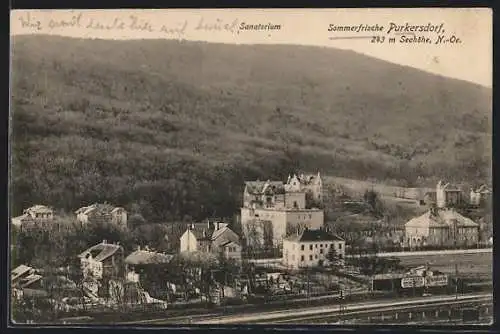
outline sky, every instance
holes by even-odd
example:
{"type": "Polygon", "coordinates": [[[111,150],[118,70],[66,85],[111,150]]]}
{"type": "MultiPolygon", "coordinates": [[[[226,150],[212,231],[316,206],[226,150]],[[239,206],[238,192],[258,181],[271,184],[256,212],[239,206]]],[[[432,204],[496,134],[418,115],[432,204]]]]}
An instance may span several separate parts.
{"type": "Polygon", "coordinates": [[[19,10],[11,11],[11,35],[47,34],[83,38],[122,39],[180,39],[221,43],[244,44],[292,44],[331,47],[350,50],[394,63],[412,67],[443,76],[464,80],[492,88],[493,43],[492,24],[492,10],[485,8],[431,8],[361,9],[183,9],[109,10],[19,10]],[[281,29],[265,30],[254,30],[240,29],[242,25],[279,25],[281,29]],[[341,31],[337,27],[357,27],[361,25],[381,29],[374,31],[341,31]],[[421,26],[434,31],[396,31],[395,27],[421,26]],[[402,43],[403,38],[428,39],[429,43],[402,43]],[[451,42],[436,44],[440,37],[451,42]],[[329,31],[330,25],[338,29],[329,31]],[[395,38],[395,42],[390,44],[390,38],[395,38]]]}

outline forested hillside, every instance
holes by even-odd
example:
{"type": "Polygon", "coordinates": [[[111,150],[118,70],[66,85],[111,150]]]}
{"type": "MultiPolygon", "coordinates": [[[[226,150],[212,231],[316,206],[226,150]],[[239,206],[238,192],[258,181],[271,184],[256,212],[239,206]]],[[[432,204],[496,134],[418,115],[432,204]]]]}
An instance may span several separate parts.
{"type": "Polygon", "coordinates": [[[12,169],[13,215],[34,202],[72,210],[91,202],[104,200],[139,210],[149,220],[158,221],[210,215],[227,216],[239,208],[244,179],[282,178],[297,169],[339,176],[414,184],[418,176],[424,178],[442,177],[451,180],[490,181],[491,151],[491,89],[392,64],[352,52],[327,48],[265,45],[249,46],[158,40],[128,41],[90,40],[43,36],[17,36],[12,39],[12,169]]]}

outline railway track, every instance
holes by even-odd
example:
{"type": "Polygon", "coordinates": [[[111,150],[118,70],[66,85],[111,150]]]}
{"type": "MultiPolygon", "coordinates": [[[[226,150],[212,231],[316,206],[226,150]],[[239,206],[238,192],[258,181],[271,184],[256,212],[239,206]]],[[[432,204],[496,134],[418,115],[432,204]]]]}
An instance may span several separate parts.
{"type": "MultiPolygon", "coordinates": [[[[343,319],[347,320],[358,315],[371,316],[369,315],[388,313],[394,313],[394,311],[403,312],[408,310],[423,311],[444,306],[451,307],[471,303],[475,303],[477,302],[468,300],[464,301],[459,301],[448,302],[450,301],[426,304],[420,306],[411,305],[403,306],[399,306],[396,311],[393,306],[382,307],[375,309],[354,311],[344,310],[341,314],[340,310],[326,314],[299,317],[295,317],[291,319],[284,319],[265,323],[276,324],[284,324],[299,323],[303,322],[312,323],[319,321],[324,321],[329,318],[338,318],[340,315],[343,319]]],[[[487,300],[486,296],[485,298],[479,301],[487,300]]],[[[259,322],[253,322],[256,324],[259,322]]]]}
{"type": "MultiPolygon", "coordinates": [[[[225,316],[209,319],[202,319],[191,322],[193,324],[227,324],[274,323],[272,324],[320,319],[339,314],[339,304],[328,307],[318,307],[301,310],[288,310],[282,311],[266,312],[259,314],[225,316]]],[[[492,300],[492,294],[477,294],[475,295],[465,295],[457,297],[454,296],[422,298],[400,301],[392,301],[349,304],[344,305],[343,315],[379,313],[383,310],[388,311],[393,311],[396,307],[398,310],[409,309],[419,307],[436,307],[446,305],[454,305],[468,303],[474,303],[492,300]]]]}

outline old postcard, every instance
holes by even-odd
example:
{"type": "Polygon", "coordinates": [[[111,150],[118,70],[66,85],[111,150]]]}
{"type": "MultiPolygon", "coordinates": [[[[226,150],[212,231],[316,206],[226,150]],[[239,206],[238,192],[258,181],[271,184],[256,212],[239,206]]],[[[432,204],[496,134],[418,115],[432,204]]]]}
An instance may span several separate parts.
{"type": "Polygon", "coordinates": [[[382,9],[202,9],[134,10],[17,10],[11,12],[10,201],[10,326],[170,325],[283,324],[330,325],[411,324],[422,325],[488,325],[493,320],[492,271],[492,10],[484,8],[382,9]]]}

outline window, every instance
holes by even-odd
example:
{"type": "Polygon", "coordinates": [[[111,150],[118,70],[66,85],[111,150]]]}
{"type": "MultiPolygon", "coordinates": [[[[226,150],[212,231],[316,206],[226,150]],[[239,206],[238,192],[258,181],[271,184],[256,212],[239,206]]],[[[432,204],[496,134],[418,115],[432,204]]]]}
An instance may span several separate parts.
{"type": "Polygon", "coordinates": [[[301,245],[301,250],[304,251],[305,247],[304,245],[301,245]]]}
{"type": "Polygon", "coordinates": [[[313,256],[311,255],[309,255],[309,260],[312,261],[313,260],[313,256]]]}
{"type": "Polygon", "coordinates": [[[338,245],[338,249],[342,249],[342,245],[340,242],[338,245]]]}
{"type": "Polygon", "coordinates": [[[323,249],[320,249],[320,254],[323,254],[323,249]]]}
{"type": "Polygon", "coordinates": [[[323,248],[323,244],[320,244],[320,248],[323,248]]]}
{"type": "Polygon", "coordinates": [[[297,201],[294,201],[293,206],[294,208],[298,208],[298,206],[297,201]]]}
{"type": "Polygon", "coordinates": [[[313,245],[310,245],[309,248],[311,250],[313,250],[313,245]]]}
{"type": "Polygon", "coordinates": [[[318,244],[316,244],[315,246],[316,250],[318,248],[318,244]]]}
{"type": "Polygon", "coordinates": [[[312,219],[312,214],[309,214],[309,219],[312,219]]]}
{"type": "Polygon", "coordinates": [[[315,259],[318,259],[318,255],[315,255],[315,259]]]}
{"type": "Polygon", "coordinates": [[[304,259],[304,255],[301,255],[301,260],[303,263],[304,259]]]}

